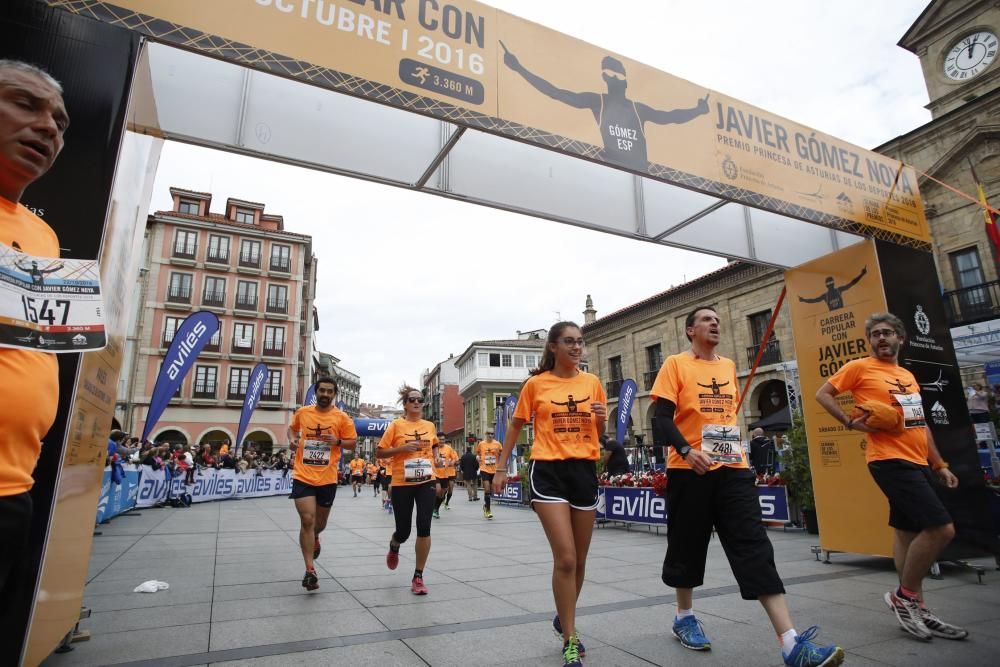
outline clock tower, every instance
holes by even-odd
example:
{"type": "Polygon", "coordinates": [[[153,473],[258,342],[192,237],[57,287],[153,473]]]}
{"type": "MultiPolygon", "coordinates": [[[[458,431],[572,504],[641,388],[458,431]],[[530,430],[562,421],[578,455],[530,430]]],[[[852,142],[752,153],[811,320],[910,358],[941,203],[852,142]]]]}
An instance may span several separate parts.
{"type": "Polygon", "coordinates": [[[992,0],[941,0],[930,3],[897,44],[919,56],[930,100],[928,108],[935,119],[987,93],[1000,87],[1000,54],[997,49],[1000,38],[1000,4],[992,0]]]}
{"type": "Polygon", "coordinates": [[[983,185],[988,202],[995,207],[1000,206],[1000,53],[997,46],[1000,35],[1000,3],[996,0],[932,0],[897,44],[918,56],[929,96],[930,122],[873,149],[913,166],[920,171],[919,186],[930,228],[936,264],[963,382],[982,381],[985,362],[1000,360],[1000,346],[965,343],[983,339],[983,334],[1000,335],[1000,245],[991,242],[981,206],[954,192],[952,188],[977,198],[977,179],[983,185]]]}

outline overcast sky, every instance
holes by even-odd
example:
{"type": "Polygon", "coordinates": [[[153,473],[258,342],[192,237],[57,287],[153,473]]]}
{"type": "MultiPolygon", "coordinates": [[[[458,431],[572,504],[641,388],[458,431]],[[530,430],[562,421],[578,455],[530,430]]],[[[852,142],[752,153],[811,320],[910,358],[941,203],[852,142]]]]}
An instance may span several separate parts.
{"type": "MultiPolygon", "coordinates": [[[[551,222],[360,181],[168,142],[162,154],[151,209],[170,208],[169,186],[212,192],[214,213],[231,197],[266,203],[266,212],[283,215],[287,230],[312,235],[319,268],[320,349],[340,358],[343,367],[362,376],[362,402],[391,403],[400,382],[418,383],[421,371],[465,350],[472,340],[514,338],[516,330],[545,329],[559,318],[581,321],[586,295],[591,293],[599,317],[720,267],[724,260],[574,228],[551,222]]],[[[631,0],[613,3],[572,0],[493,0],[489,4],[859,145],[872,148],[929,121],[926,92],[917,57],[895,44],[928,3],[924,0],[772,1],[718,0],[700,3],[677,0],[631,0]]]]}

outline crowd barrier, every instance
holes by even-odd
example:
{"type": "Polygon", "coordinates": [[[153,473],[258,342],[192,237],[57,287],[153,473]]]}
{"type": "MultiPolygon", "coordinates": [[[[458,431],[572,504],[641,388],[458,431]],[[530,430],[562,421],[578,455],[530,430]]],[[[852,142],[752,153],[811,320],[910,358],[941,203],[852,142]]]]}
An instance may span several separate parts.
{"type": "MultiPolygon", "coordinates": [[[[657,495],[652,488],[600,487],[599,492],[597,515],[598,520],[665,526],[667,522],[667,506],[666,499],[657,495]]],[[[757,486],[758,499],[761,507],[762,521],[785,522],[790,521],[789,505],[786,486],[757,486]]]]}
{"type": "Polygon", "coordinates": [[[104,469],[101,492],[97,509],[96,522],[101,523],[121,514],[135,507],[136,505],[142,471],[139,466],[126,465],[116,481],[112,481],[112,468],[109,466],[104,469]]]}
{"type": "Polygon", "coordinates": [[[239,473],[231,469],[203,469],[194,475],[194,484],[185,484],[183,475],[168,480],[166,469],[154,470],[148,466],[142,466],[142,474],[139,484],[136,506],[141,508],[153,506],[185,493],[190,495],[192,503],[203,502],[233,498],[251,498],[287,494],[291,492],[292,478],[288,471],[263,470],[239,473]]]}

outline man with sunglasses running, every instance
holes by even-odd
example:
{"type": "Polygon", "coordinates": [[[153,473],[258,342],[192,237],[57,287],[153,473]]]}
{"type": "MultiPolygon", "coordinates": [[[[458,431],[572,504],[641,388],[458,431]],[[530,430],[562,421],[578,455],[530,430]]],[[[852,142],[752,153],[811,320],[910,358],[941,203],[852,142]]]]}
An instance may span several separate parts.
{"type": "Polygon", "coordinates": [[[847,429],[866,433],[866,459],[870,473],[889,501],[889,525],[894,528],[893,555],[900,583],[897,589],[886,593],[883,598],[904,630],[923,641],[934,638],[963,639],[969,634],[966,630],[944,622],[928,610],[923,601],[922,580],[955,534],[953,520],[932,486],[935,479],[949,489],[957,488],[958,480],[940,454],[925,420],[918,384],[913,374],[899,365],[899,351],[905,341],[905,328],[900,318],[888,313],[876,313],[864,323],[871,356],[847,363],[818,390],[815,400],[847,429]],[[867,424],[868,414],[853,418],[845,413],[835,397],[846,390],[852,392],[856,406],[871,401],[881,401],[902,414],[903,428],[892,432],[880,430],[867,424]]]}

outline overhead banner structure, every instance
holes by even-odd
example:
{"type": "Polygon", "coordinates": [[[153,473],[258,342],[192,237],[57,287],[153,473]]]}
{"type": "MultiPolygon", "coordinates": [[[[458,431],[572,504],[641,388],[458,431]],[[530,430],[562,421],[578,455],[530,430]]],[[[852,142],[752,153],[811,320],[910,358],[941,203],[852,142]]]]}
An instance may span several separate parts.
{"type": "Polygon", "coordinates": [[[177,329],[155,382],[142,433],[142,441],[147,439],[186,376],[194,366],[195,362],[203,349],[219,329],[219,318],[211,311],[199,311],[188,316],[177,329]]]}
{"type": "MultiPolygon", "coordinates": [[[[472,0],[436,0],[334,3],[309,0],[91,0],[45,0],[51,5],[143,33],[155,39],[216,58],[493,134],[501,135],[660,181],[841,230],[926,248],[930,238],[913,168],[617,54],[472,0]]],[[[283,150],[277,119],[254,103],[240,115],[241,149],[274,154],[283,150]]],[[[672,239],[640,224],[630,232],[681,245],[692,242],[682,234],[672,239]]],[[[288,147],[307,163],[324,164],[318,147],[288,147]]],[[[313,114],[297,119],[299,128],[322,121],[313,114]]],[[[461,130],[449,136],[444,155],[461,139],[461,130]]],[[[433,171],[409,179],[423,188],[433,171]]],[[[461,191],[461,182],[443,185],[444,191],[461,191]]],[[[212,89],[215,95],[228,95],[227,85],[212,89]]]]}
{"type": "MultiPolygon", "coordinates": [[[[892,531],[888,525],[888,503],[870,476],[865,459],[866,439],[863,433],[844,428],[813,399],[818,389],[847,362],[870,356],[864,321],[875,312],[891,312],[904,320],[907,341],[900,352],[900,364],[914,375],[920,387],[905,387],[907,393],[919,393],[937,447],[961,481],[958,491],[939,489],[939,494],[956,521],[956,542],[970,543],[989,550],[995,547],[995,532],[990,525],[983,483],[944,308],[939,298],[933,257],[928,253],[870,240],[785,272],[801,389],[822,549],[885,556],[892,556],[892,531]]],[[[842,408],[849,414],[855,403],[849,391],[837,397],[842,408]]]]}

